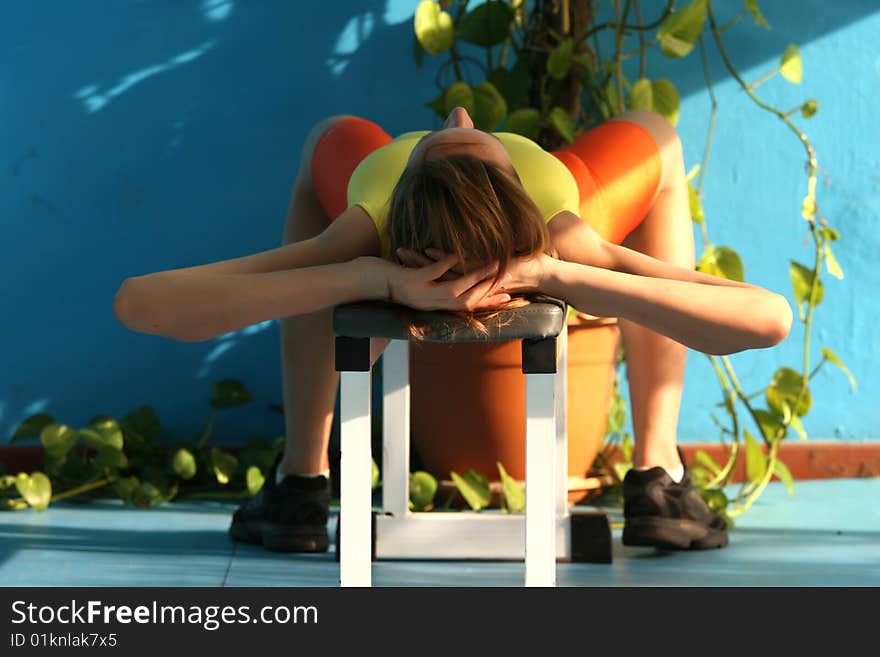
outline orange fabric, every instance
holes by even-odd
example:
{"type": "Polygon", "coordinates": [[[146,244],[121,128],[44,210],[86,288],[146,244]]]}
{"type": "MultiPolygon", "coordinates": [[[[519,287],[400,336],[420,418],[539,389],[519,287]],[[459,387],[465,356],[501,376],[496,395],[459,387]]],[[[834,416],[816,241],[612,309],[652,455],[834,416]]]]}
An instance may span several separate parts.
{"type": "Polygon", "coordinates": [[[580,194],[580,217],[587,222],[606,240],[618,244],[645,218],[660,184],[662,164],[658,147],[649,132],[637,124],[623,120],[609,120],[584,133],[574,142],[561,150],[553,152],[571,171],[577,182],[580,194]]]}
{"type": "Polygon", "coordinates": [[[334,123],[322,133],[315,145],[311,162],[312,182],[322,206],[332,220],[347,208],[347,189],[349,180],[357,165],[371,152],[392,141],[392,137],[374,122],[356,117],[348,117],[334,123]]]}
{"type": "MultiPolygon", "coordinates": [[[[586,221],[606,240],[619,244],[645,218],[660,184],[662,164],[659,151],[650,133],[635,123],[616,119],[607,121],[589,130],[564,149],[552,153],[571,171],[578,186],[580,201],[579,216],[586,221]]],[[[311,161],[312,181],[322,206],[332,220],[347,208],[347,190],[349,179],[360,161],[374,150],[391,142],[393,138],[374,122],[356,117],[349,117],[334,123],[318,138],[311,161]]]]}

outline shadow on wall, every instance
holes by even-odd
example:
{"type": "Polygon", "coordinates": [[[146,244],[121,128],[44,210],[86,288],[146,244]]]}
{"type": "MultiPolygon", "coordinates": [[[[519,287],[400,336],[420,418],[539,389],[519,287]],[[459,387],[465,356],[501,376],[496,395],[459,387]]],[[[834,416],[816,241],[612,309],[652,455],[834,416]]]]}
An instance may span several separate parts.
{"type": "MultiPolygon", "coordinates": [[[[741,73],[765,63],[768,70],[776,66],[787,44],[794,42],[800,47],[880,11],[880,4],[863,0],[843,0],[830,4],[822,0],[803,0],[795,4],[773,0],[763,0],[759,5],[770,26],[770,30],[757,26],[748,14],[735,26],[722,34],[723,43],[735,66],[741,73]]],[[[698,51],[684,61],[667,59],[658,53],[649,60],[649,74],[658,77],[662,68],[664,74],[675,75],[674,81],[682,97],[701,92],[706,88],[698,51]],[[652,63],[658,65],[652,72],[652,63]]],[[[716,0],[713,4],[717,25],[722,26],[742,9],[742,2],[720,2],[716,0]]],[[[711,64],[711,72],[714,83],[719,83],[731,77],[720,58],[716,57],[711,64]]],[[[666,3],[650,2],[651,8],[643,8],[643,16],[646,23],[655,21],[666,3]]],[[[707,49],[711,54],[716,52],[714,44],[707,41],[707,49]]],[[[711,40],[711,34],[705,31],[703,40],[711,40]]],[[[688,3],[675,3],[679,6],[688,3]]]]}
{"type": "MultiPolygon", "coordinates": [[[[260,400],[280,401],[277,328],[271,320],[198,345],[128,332],[112,315],[113,295],[126,277],[240,256],[279,246],[288,199],[299,161],[299,151],[310,125],[324,115],[343,112],[371,117],[393,132],[424,126],[432,115],[406,99],[431,97],[433,76],[412,64],[411,10],[385,0],[318,3],[262,3],[205,0],[176,3],[153,1],[109,3],[98,16],[74,2],[55,5],[50,15],[37,2],[0,11],[1,68],[7,94],[16,100],[6,114],[7,134],[0,210],[11,230],[0,249],[4,264],[27,284],[11,288],[3,300],[30,321],[2,323],[0,341],[17,348],[1,350],[2,371],[16,373],[0,387],[0,435],[5,441],[22,418],[42,410],[71,425],[83,425],[96,413],[122,414],[141,403],[153,404],[166,424],[189,436],[203,422],[208,384],[223,378],[240,378],[260,400]]],[[[225,425],[250,431],[257,427],[279,432],[278,416],[254,405],[228,412],[225,425]]]]}

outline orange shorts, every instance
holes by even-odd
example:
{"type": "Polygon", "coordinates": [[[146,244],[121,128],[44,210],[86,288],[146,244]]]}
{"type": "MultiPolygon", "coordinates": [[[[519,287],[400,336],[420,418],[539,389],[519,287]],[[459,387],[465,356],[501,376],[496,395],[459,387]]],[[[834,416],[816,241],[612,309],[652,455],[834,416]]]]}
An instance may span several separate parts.
{"type": "MultiPolygon", "coordinates": [[[[553,153],[571,171],[578,186],[580,198],[580,215],[606,240],[618,244],[647,216],[661,180],[661,157],[657,146],[649,132],[637,124],[613,118],[587,131],[571,144],[553,153]]],[[[349,116],[334,123],[317,140],[311,160],[312,181],[322,206],[332,219],[340,214],[347,208],[347,188],[350,177],[361,160],[374,150],[392,141],[392,137],[373,121],[349,116]]]]}

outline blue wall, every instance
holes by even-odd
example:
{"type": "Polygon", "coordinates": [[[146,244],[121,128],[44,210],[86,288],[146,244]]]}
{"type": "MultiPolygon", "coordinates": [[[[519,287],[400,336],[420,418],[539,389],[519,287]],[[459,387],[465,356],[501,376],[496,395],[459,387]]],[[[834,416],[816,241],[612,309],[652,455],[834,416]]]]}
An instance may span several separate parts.
{"type": "MultiPolygon", "coordinates": [[[[0,12],[0,100],[2,104],[0,210],[7,238],[0,243],[4,321],[0,326],[0,441],[5,441],[22,418],[41,410],[77,427],[98,413],[119,416],[144,403],[157,408],[169,438],[185,437],[200,429],[207,416],[210,383],[225,378],[240,378],[254,393],[255,404],[224,412],[216,433],[225,440],[283,433],[282,418],[267,407],[281,401],[278,324],[270,321],[204,343],[190,344],[129,332],[112,316],[113,295],[125,277],[234,257],[278,246],[302,142],[310,125],[325,114],[347,112],[374,118],[393,133],[437,125],[422,103],[434,97],[433,62],[418,72],[411,59],[413,1],[389,0],[307,3],[260,0],[137,0],[97,3],[36,1],[4,4],[0,12]]],[[[848,0],[829,5],[813,0],[793,16],[789,3],[765,0],[761,5],[774,30],[768,32],[743,24],[728,32],[730,48],[749,81],[772,67],[789,40],[800,44],[807,72],[801,88],[775,78],[759,89],[772,102],[791,108],[810,96],[820,100],[820,113],[806,125],[829,181],[820,188],[821,210],[844,235],[836,250],[847,280],[827,280],[827,299],[818,311],[815,344],[834,348],[859,378],[859,394],[853,396],[842,376],[830,369],[819,374],[814,386],[815,407],[805,421],[812,438],[878,439],[878,352],[871,330],[879,309],[880,273],[871,263],[878,245],[877,218],[880,208],[876,116],[880,63],[875,46],[880,20],[872,2],[848,0]]],[[[704,194],[713,242],[735,246],[744,256],[748,281],[788,293],[787,259],[809,260],[799,203],[804,191],[801,147],[771,116],[757,112],[723,71],[717,57],[712,60],[720,109],[704,194]]],[[[649,74],[673,79],[684,93],[680,126],[688,167],[701,156],[708,118],[708,103],[697,58],[671,63],[655,58],[649,74]]],[[[681,426],[682,441],[714,440],[716,431],[708,415],[719,395],[704,356],[691,356],[681,426]]],[[[775,349],[735,357],[746,389],[760,389],[779,364],[800,364],[797,339],[775,349]]]]}

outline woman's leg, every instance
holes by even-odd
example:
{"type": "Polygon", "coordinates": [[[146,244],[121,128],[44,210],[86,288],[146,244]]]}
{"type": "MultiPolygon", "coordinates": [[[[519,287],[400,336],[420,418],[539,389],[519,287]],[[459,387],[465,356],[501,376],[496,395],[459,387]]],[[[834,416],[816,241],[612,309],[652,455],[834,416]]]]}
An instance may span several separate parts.
{"type": "MultiPolygon", "coordinates": [[[[334,366],[334,334],[332,328],[332,308],[318,312],[281,319],[281,356],[286,436],[286,448],[278,470],[283,474],[313,474],[329,469],[328,447],[339,375],[334,366]]],[[[331,219],[324,210],[314,189],[311,176],[311,160],[316,142],[326,129],[345,116],[330,116],[316,124],[307,137],[303,148],[299,171],[292,193],[283,234],[283,245],[307,239],[321,233],[329,224],[331,219]]]]}
{"type": "MultiPolygon", "coordinates": [[[[635,467],[663,466],[668,469],[678,468],[680,461],[676,447],[678,421],[687,349],[681,344],[632,322],[619,320],[627,355],[627,368],[635,442],[633,461],[635,467]]],[[[638,124],[650,133],[660,150],[662,166],[661,180],[657,194],[646,217],[623,241],[623,246],[689,269],[694,267],[694,242],[681,142],[673,126],[656,113],[632,110],[616,118],[638,124]]]]}

